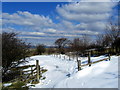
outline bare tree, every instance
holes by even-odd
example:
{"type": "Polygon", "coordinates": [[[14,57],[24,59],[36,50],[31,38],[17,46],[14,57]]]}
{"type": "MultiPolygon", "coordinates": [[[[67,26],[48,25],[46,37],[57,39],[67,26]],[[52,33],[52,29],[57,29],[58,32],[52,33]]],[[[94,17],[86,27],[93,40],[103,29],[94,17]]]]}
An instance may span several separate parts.
{"type": "Polygon", "coordinates": [[[116,53],[120,54],[120,37],[116,39],[112,44],[112,47],[113,45],[116,49],[116,53]]]}
{"type": "Polygon", "coordinates": [[[87,34],[83,34],[81,39],[82,43],[80,44],[83,44],[84,48],[86,48],[90,45],[91,41],[91,39],[87,34]]]}
{"type": "Polygon", "coordinates": [[[14,72],[11,72],[11,68],[15,68],[16,67],[20,64],[26,61],[25,60],[24,58],[28,55],[29,51],[29,46],[30,48],[29,44],[27,44],[21,40],[16,37],[17,34],[15,33],[9,33],[3,32],[2,35],[2,71],[3,81],[6,80],[8,80],[8,78],[13,77],[14,77],[14,75],[12,76],[7,75],[14,72]]]}
{"type": "Polygon", "coordinates": [[[55,41],[55,45],[58,47],[59,51],[59,53],[63,53],[64,51],[64,47],[71,41],[66,38],[60,38],[55,41]]]}
{"type": "Polygon", "coordinates": [[[72,42],[71,44],[70,42],[70,46],[72,50],[70,51],[75,51],[79,52],[81,48],[81,46],[80,42],[81,42],[79,38],[75,38],[72,42]]]}
{"type": "Polygon", "coordinates": [[[106,24],[106,28],[104,34],[101,34],[97,36],[96,41],[97,45],[104,48],[108,47],[111,48],[109,47],[113,48],[113,52],[115,48],[117,52],[117,48],[115,44],[118,40],[118,39],[120,36],[120,29],[119,25],[114,23],[115,22],[110,22],[107,26],[106,24]]]}
{"type": "Polygon", "coordinates": [[[90,44],[90,37],[89,37],[86,35],[82,35],[82,37],[80,38],[76,38],[72,41],[71,46],[72,51],[76,51],[77,53],[80,52],[84,52],[90,44]]]}
{"type": "Polygon", "coordinates": [[[110,22],[106,27],[106,34],[111,40],[111,41],[115,42],[114,41],[120,37],[120,26],[117,24],[110,22]]]}
{"type": "Polygon", "coordinates": [[[114,50],[115,48],[116,53],[117,52],[117,48],[115,44],[115,42],[119,39],[120,35],[120,26],[118,24],[111,22],[106,26],[106,36],[109,37],[110,41],[111,39],[110,45],[111,45],[114,50]],[[114,44],[113,45],[113,43],[114,43],[114,44]]]}
{"type": "Polygon", "coordinates": [[[110,37],[106,34],[101,34],[97,36],[96,40],[96,44],[99,46],[103,47],[107,47],[111,45],[111,40],[112,42],[111,38],[108,38],[110,37]]]}

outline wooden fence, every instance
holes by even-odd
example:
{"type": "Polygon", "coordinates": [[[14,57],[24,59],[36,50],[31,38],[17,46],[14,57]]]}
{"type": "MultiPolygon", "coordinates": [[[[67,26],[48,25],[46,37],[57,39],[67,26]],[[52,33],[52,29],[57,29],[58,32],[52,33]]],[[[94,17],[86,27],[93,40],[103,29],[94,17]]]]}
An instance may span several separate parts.
{"type": "Polygon", "coordinates": [[[43,68],[40,68],[40,65],[39,65],[39,60],[36,60],[36,65],[25,65],[25,66],[20,66],[20,67],[14,68],[12,70],[20,70],[20,77],[19,80],[23,81],[28,83],[34,83],[35,84],[35,83],[39,83],[40,80],[40,77],[42,77],[41,73],[42,74],[43,68]],[[28,70],[24,70],[24,69],[28,69],[28,70]],[[29,69],[28,69],[29,68],[29,69]]]}
{"type": "Polygon", "coordinates": [[[59,54],[53,54],[52,56],[60,59],[64,59],[65,60],[66,59],[71,60],[75,58],[75,56],[67,55],[68,56],[63,56],[59,54]]]}
{"type": "MultiPolygon", "coordinates": [[[[82,67],[86,66],[90,66],[89,67],[93,64],[106,60],[109,60],[110,62],[110,55],[109,53],[108,58],[105,58],[97,61],[91,62],[91,52],[88,52],[88,61],[87,62],[89,63],[82,65],[81,59],[80,61],[77,54],[76,57],[76,58],[78,69],[79,72],[82,68],[82,67]]],[[[62,57],[60,54],[53,54],[54,57],[58,58],[59,56],[59,59],[68,59],[68,60],[75,59],[75,55],[72,56],[72,59],[70,55],[68,55],[68,58],[66,58],[66,56],[63,56],[63,58],[62,57]]]]}
{"type": "Polygon", "coordinates": [[[101,59],[97,61],[91,62],[90,53],[88,55],[88,63],[87,64],[83,64],[83,66],[81,60],[79,60],[77,61],[78,65],[77,63],[78,67],[78,71],[82,70],[82,67],[90,65],[89,66],[89,67],[93,64],[103,61],[108,60],[110,61],[110,53],[108,57],[108,58],[101,59]]]}
{"type": "Polygon", "coordinates": [[[41,71],[39,63],[39,60],[36,60],[36,65],[30,65],[31,70],[21,71],[21,76],[20,74],[21,77],[22,82],[23,81],[35,83],[39,83],[39,82],[41,75],[41,71]]]}

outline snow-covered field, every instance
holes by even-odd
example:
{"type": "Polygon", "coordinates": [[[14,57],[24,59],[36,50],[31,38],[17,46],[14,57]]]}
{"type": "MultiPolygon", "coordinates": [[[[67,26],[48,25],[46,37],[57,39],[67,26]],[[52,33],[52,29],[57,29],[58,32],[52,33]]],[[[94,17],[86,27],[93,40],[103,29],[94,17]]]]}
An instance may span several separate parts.
{"type": "MultiPolygon", "coordinates": [[[[52,56],[53,55],[37,55],[39,56],[34,56],[30,57],[31,61],[30,59],[29,63],[25,63],[28,65],[32,65],[36,63],[36,60],[39,60],[40,66],[41,66],[48,70],[48,71],[43,74],[46,78],[45,80],[40,80],[40,83],[36,84],[34,88],[118,88],[118,56],[113,56],[111,57],[111,61],[107,60],[108,61],[103,61],[96,64],[92,64],[92,66],[90,67],[87,66],[82,68],[82,70],[78,72],[77,69],[77,63],[75,59],[74,60],[62,59],[57,58],[52,56]]],[[[92,61],[101,60],[99,59],[107,58],[103,56],[99,56],[101,57],[91,57],[92,61]]],[[[82,64],[88,63],[87,62],[87,57],[85,58],[81,57],[80,60],[82,60],[82,64]]],[[[63,59],[63,56],[62,57],[63,59]]]]}

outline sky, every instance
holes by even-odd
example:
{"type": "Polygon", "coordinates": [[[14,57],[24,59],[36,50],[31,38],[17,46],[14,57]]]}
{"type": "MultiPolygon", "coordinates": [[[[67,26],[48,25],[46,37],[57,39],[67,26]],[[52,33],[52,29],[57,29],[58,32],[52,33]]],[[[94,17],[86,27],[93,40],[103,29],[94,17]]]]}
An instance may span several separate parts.
{"type": "Polygon", "coordinates": [[[44,44],[48,46],[54,44],[55,40],[62,37],[67,38],[71,40],[74,38],[80,38],[84,34],[91,37],[91,38],[95,38],[95,36],[100,35],[98,34],[104,33],[105,28],[109,21],[111,17],[114,17],[116,19],[118,15],[117,7],[114,7],[118,4],[117,3],[105,2],[3,2],[2,5],[2,31],[9,32],[14,32],[19,33],[18,37],[29,43],[33,44],[31,45],[44,44]]]}

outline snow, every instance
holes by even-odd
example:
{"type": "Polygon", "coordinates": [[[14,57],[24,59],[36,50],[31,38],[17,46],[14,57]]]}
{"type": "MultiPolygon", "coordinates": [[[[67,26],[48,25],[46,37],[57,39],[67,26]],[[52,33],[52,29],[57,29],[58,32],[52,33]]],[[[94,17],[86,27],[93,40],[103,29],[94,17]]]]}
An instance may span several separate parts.
{"type": "MultiPolygon", "coordinates": [[[[118,88],[118,56],[112,56],[110,62],[109,60],[98,62],[100,63],[92,64],[90,68],[89,66],[82,67],[82,70],[78,71],[77,70],[77,63],[75,59],[73,60],[74,59],[68,60],[70,59],[66,56],[67,57],[64,61],[63,56],[65,55],[61,55],[62,59],[54,57],[51,55],[36,55],[38,56],[34,56],[30,57],[31,60],[27,63],[24,65],[32,65],[36,63],[36,60],[39,60],[39,63],[41,67],[43,67],[48,70],[48,71],[43,74],[46,78],[47,79],[41,80],[40,79],[40,83],[36,84],[35,87],[31,87],[34,88],[118,88]]],[[[98,57],[91,57],[92,62],[95,61],[106,58],[108,58],[104,56],[100,56],[98,57]]],[[[82,57],[78,58],[82,61],[82,64],[86,64],[87,62],[87,57],[82,57]]]]}
{"type": "Polygon", "coordinates": [[[5,87],[12,85],[12,83],[5,83],[4,86],[5,87]]]}

